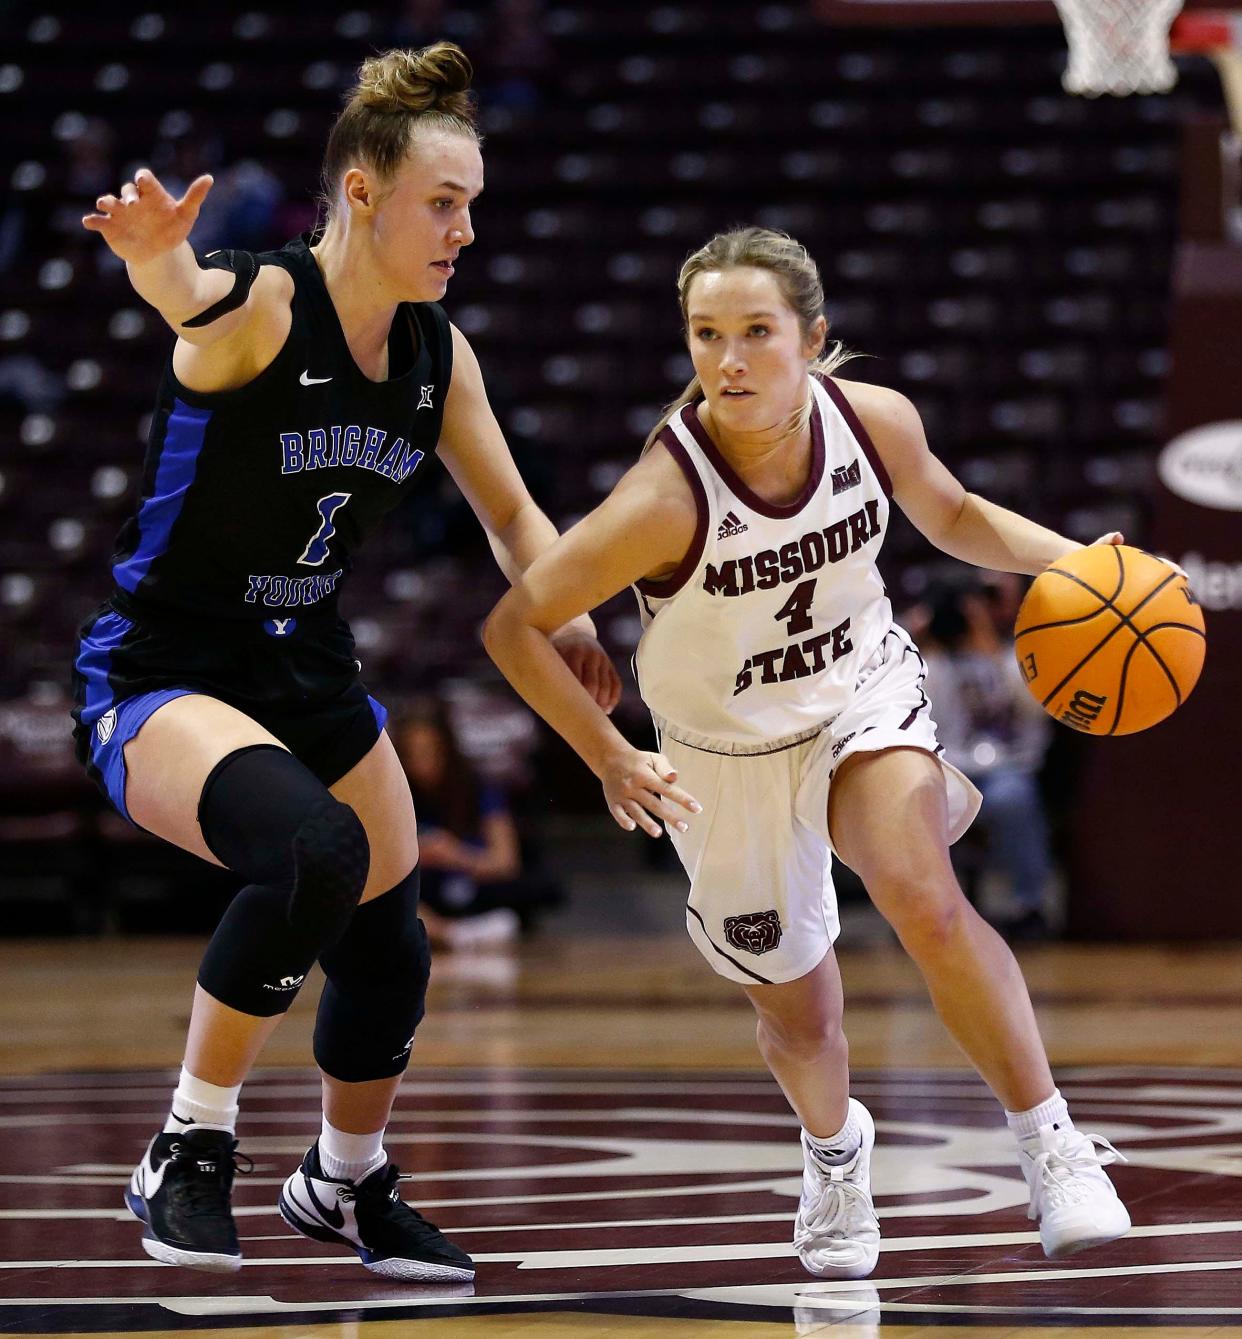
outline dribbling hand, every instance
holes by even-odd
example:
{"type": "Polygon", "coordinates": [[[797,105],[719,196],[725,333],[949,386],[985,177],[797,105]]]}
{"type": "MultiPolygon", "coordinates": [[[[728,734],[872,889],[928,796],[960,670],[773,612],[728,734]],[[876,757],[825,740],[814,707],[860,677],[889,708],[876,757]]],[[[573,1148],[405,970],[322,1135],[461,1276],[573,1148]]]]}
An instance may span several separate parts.
{"type": "MultiPolygon", "coordinates": [[[[1123,545],[1125,542],[1123,533],[1114,531],[1106,534],[1095,540],[1092,544],[1102,544],[1123,545]]],[[[1171,568],[1188,582],[1190,578],[1185,569],[1171,559],[1159,554],[1153,554],[1157,559],[1171,568]]]]}
{"type": "Polygon", "coordinates": [[[179,201],[172,197],[148,168],[141,168],[135,174],[134,180],[123,184],[119,195],[102,195],[96,201],[97,212],[83,217],[82,224],[88,230],[98,232],[113,252],[125,262],[140,265],[172,250],[186,240],[197,218],[202,204],[213,183],[213,178],[207,174],[197,177],[179,201]]]}
{"type": "Polygon", "coordinates": [[[694,814],[701,812],[701,806],[691,795],[675,785],[677,771],[662,754],[627,748],[608,761],[600,777],[610,812],[620,827],[629,832],[640,826],[648,835],[658,838],[662,833],[657,818],[684,832],[688,826],[678,809],[694,814]]]}

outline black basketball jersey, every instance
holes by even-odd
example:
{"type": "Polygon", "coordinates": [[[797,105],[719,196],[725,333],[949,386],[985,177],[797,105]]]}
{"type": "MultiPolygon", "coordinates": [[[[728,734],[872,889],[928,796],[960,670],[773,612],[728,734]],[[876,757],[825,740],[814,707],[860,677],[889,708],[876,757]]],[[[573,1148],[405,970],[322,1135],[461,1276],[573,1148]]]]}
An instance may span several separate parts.
{"type": "Polygon", "coordinates": [[[390,379],[379,383],[368,380],[356,366],[306,236],[256,259],[285,268],[294,280],[290,333],[274,361],[247,386],[203,395],[185,388],[174,374],[171,356],[163,374],[150,433],[139,509],[120,531],[113,566],[116,607],[138,616],[171,613],[268,621],[331,612],[360,542],[407,492],[437,446],[452,369],[451,330],[438,303],[400,304],[389,339],[390,379]]]}

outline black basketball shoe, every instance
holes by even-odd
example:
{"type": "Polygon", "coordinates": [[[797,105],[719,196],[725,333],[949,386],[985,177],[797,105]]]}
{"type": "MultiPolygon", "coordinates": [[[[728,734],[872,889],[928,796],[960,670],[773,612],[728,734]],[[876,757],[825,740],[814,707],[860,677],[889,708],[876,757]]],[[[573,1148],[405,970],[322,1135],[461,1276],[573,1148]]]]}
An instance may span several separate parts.
{"type": "Polygon", "coordinates": [[[142,1244],[147,1254],[160,1261],[213,1272],[231,1272],[240,1268],[242,1259],[230,1205],[230,1192],[234,1175],[237,1142],[231,1134],[218,1130],[192,1129],[183,1133],[163,1133],[156,1135],[132,1176],[124,1198],[129,1209],[145,1226],[142,1244]]]}
{"type": "Polygon", "coordinates": [[[367,1268],[387,1278],[426,1282],[460,1282],[474,1279],[474,1262],[398,1196],[399,1170],[394,1163],[378,1169],[358,1183],[328,1178],[321,1168],[317,1142],[308,1152],[299,1170],[286,1180],[279,1201],[279,1211],[286,1222],[298,1232],[317,1241],[342,1244],[354,1250],[367,1268]]]}

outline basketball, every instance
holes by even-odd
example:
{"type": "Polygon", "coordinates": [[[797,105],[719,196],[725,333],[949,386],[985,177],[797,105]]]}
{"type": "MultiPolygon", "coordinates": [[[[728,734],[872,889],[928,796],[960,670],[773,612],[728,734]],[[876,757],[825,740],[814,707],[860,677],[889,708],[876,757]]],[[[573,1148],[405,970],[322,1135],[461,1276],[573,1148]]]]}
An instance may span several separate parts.
{"type": "Polygon", "coordinates": [[[1092,735],[1127,735],[1147,729],[1172,714],[1191,693],[1202,669],[1206,647],[1203,614],[1185,578],[1168,564],[1135,547],[1099,544],[1066,555],[1037,576],[1021,605],[1015,626],[1015,652],[1028,690],[1051,716],[1072,728],[1092,735]]]}

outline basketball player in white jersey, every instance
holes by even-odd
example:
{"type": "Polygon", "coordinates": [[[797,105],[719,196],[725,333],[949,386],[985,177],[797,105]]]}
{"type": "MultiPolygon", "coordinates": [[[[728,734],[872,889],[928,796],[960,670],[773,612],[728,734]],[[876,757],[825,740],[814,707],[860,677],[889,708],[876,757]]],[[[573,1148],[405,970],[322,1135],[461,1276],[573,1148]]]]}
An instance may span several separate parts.
{"type": "Polygon", "coordinates": [[[757,1013],[759,1050],[803,1124],[804,1178],[793,1243],[807,1271],[823,1277],[863,1278],[876,1264],[880,1234],[868,1184],[874,1125],[862,1103],[850,1098],[840,976],[833,949],[838,923],[830,873],[832,851],[854,869],[922,972],[939,1015],[1007,1111],[1045,1252],[1053,1259],[1122,1236],[1131,1222],[1102,1167],[1120,1157],[1105,1140],[1077,1131],[1054,1084],[1020,970],[1003,940],[971,909],[954,878],[948,851],[980,807],[976,788],[940,756],[918,649],[894,620],[876,564],[893,498],[933,545],[979,567],[1035,574],[1079,544],[966,491],[928,449],[916,409],[894,391],[833,378],[842,347],[822,358],[827,330],[819,272],[803,247],[783,234],[750,227],[718,236],[685,261],[678,286],[695,378],[652,434],[643,455],[603,503],[536,560],[488,619],[484,641],[503,673],[597,774],[616,822],[658,836],[664,821],[691,880],[686,925],[713,969],[744,987],[757,1013]],[[547,635],[629,585],[637,591],[643,625],[636,661],[641,691],[658,727],[661,753],[631,747],[562,663],[547,635]]]}

